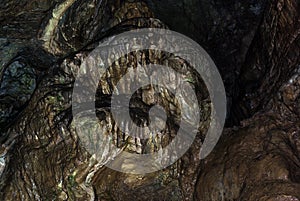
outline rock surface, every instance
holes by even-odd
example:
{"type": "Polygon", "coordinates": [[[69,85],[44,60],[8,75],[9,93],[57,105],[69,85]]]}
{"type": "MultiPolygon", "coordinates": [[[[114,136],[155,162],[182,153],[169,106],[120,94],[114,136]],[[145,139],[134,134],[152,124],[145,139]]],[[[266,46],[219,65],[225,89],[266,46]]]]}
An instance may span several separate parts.
{"type": "MultiPolygon", "coordinates": [[[[5,0],[0,6],[0,50],[1,54],[0,63],[0,176],[0,200],[154,200],[208,200],[274,200],[295,201],[300,200],[300,127],[299,123],[300,107],[299,43],[300,7],[298,0],[245,1],[231,0],[226,2],[219,0],[142,1],[74,0],[57,1],[39,0],[33,1],[5,0]],[[209,123],[210,106],[207,91],[200,79],[193,78],[199,101],[204,112],[201,126],[194,142],[189,150],[177,162],[161,171],[143,175],[137,175],[121,173],[103,166],[104,161],[97,161],[85,148],[74,127],[71,107],[72,91],[76,74],[81,64],[88,54],[105,38],[125,31],[144,27],[169,28],[189,36],[205,48],[216,63],[224,80],[228,98],[228,125],[214,151],[205,160],[199,160],[198,155],[209,123]]],[[[123,70],[135,66],[140,62],[167,63],[177,69],[186,69],[181,58],[174,58],[171,54],[151,52],[145,50],[122,59],[112,65],[107,81],[99,84],[101,91],[96,97],[97,114],[100,123],[111,126],[110,135],[117,146],[127,151],[138,154],[155,152],[161,146],[165,146],[171,141],[173,136],[156,137],[147,141],[132,138],[121,134],[109,117],[109,111],[105,108],[111,85],[123,70]],[[137,55],[148,55],[138,60],[137,55]]],[[[150,87],[143,91],[136,91],[133,107],[141,105],[145,108],[137,119],[148,120],[145,114],[155,99],[150,87]]],[[[175,104],[169,93],[164,93],[165,98],[169,98],[172,104],[166,106],[173,109],[175,104]]],[[[167,125],[170,130],[174,129],[173,122],[167,125]]],[[[87,125],[83,120],[82,128],[87,125]]]]}

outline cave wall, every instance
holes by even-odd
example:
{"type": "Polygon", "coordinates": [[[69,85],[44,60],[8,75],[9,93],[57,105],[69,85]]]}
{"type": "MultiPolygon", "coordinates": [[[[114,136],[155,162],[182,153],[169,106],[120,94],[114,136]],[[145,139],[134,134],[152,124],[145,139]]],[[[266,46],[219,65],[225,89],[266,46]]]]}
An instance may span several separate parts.
{"type": "MultiPolygon", "coordinates": [[[[205,1],[172,1],[118,1],[94,0],[82,1],[78,0],[54,1],[14,1],[3,1],[0,7],[0,70],[1,74],[0,97],[0,134],[1,150],[0,154],[1,192],[1,200],[173,200],[300,200],[299,93],[299,40],[300,8],[297,0],[247,1],[205,1]],[[102,166],[83,148],[72,126],[71,100],[72,90],[76,72],[86,56],[105,37],[125,31],[145,27],[168,28],[186,35],[199,43],[210,55],[218,67],[226,87],[228,106],[227,126],[215,150],[205,159],[201,161],[196,157],[204,138],[199,134],[187,153],[173,165],[161,171],[146,175],[132,175],[118,172],[102,166]]],[[[180,68],[182,61],[167,57],[180,68]]],[[[203,132],[208,127],[205,122],[203,132]]]]}

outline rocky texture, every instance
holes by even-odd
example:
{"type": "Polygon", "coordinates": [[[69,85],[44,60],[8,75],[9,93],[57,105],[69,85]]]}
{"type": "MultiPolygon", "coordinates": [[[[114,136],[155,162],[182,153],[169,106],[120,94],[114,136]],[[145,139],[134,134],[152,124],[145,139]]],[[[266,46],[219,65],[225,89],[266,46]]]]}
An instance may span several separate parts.
{"type": "Polygon", "coordinates": [[[248,49],[253,40],[255,34],[264,14],[267,1],[263,0],[251,0],[247,1],[233,0],[228,1],[220,0],[199,0],[180,1],[168,0],[161,4],[151,0],[147,0],[155,15],[165,23],[167,24],[169,28],[184,34],[199,43],[210,55],[216,64],[222,76],[226,90],[227,95],[228,113],[228,125],[238,124],[234,119],[231,108],[235,103],[233,99],[237,96],[240,83],[237,82],[241,68],[244,63],[248,49]]]}
{"type": "MultiPolygon", "coordinates": [[[[179,200],[300,200],[299,119],[299,71],[294,71],[299,64],[299,4],[296,0],[248,1],[172,1],[156,2],[148,0],[144,2],[128,1],[85,1],[77,0],[55,1],[14,1],[4,1],[0,6],[1,25],[0,36],[1,67],[0,104],[1,147],[0,152],[0,193],[1,200],[179,200]],[[75,74],[87,54],[94,49],[99,41],[108,36],[128,30],[146,27],[158,27],[166,28],[166,25],[191,37],[205,47],[217,64],[224,79],[229,99],[230,116],[228,125],[239,124],[241,119],[250,118],[241,122],[240,126],[226,129],[217,147],[209,157],[202,161],[197,157],[209,122],[204,121],[199,133],[189,151],[179,160],[171,166],[161,171],[144,175],[132,175],[117,172],[103,166],[103,161],[98,161],[85,150],[72,124],[71,97],[75,74]]],[[[143,142],[119,135],[107,113],[97,112],[100,121],[112,126],[111,135],[115,137],[115,143],[120,147],[136,153],[156,151],[155,147],[167,144],[172,137],[143,142]]],[[[148,56],[143,59],[171,63],[174,68],[181,69],[184,62],[179,58],[172,58],[172,55],[154,54],[154,59],[145,52],[148,56]]],[[[118,76],[128,64],[138,64],[134,53],[118,64],[112,64],[111,74],[118,76]]],[[[136,93],[137,104],[151,105],[150,88],[145,91],[136,93]]],[[[195,84],[199,94],[199,101],[204,107],[208,106],[206,90],[199,79],[195,84]]],[[[104,107],[102,100],[110,89],[108,84],[102,83],[96,104],[100,109],[104,107]]],[[[205,116],[211,111],[206,107],[205,116]]]]}
{"type": "Polygon", "coordinates": [[[1,2],[0,22],[1,26],[0,34],[8,38],[21,39],[25,39],[29,40],[35,38],[37,34],[41,24],[44,18],[46,18],[49,13],[54,7],[62,2],[62,0],[48,1],[35,0],[35,1],[26,0],[24,1],[13,1],[5,0],[1,2]]]}
{"type": "Polygon", "coordinates": [[[239,78],[240,92],[235,104],[237,104],[235,116],[238,117],[247,118],[251,116],[260,109],[264,108],[269,101],[271,96],[277,91],[282,83],[290,79],[292,72],[300,65],[300,23],[299,2],[295,1],[271,1],[269,7],[266,9],[262,23],[247,54],[247,58],[242,68],[241,73],[239,78]]]}
{"type": "Polygon", "coordinates": [[[198,179],[197,186],[196,200],[282,200],[300,200],[300,180],[299,135],[299,104],[297,104],[299,97],[300,76],[298,71],[296,71],[293,78],[283,85],[275,97],[271,99],[267,107],[266,111],[258,113],[253,118],[242,122],[242,126],[237,129],[227,129],[214,152],[203,162],[202,170],[198,179]]]}

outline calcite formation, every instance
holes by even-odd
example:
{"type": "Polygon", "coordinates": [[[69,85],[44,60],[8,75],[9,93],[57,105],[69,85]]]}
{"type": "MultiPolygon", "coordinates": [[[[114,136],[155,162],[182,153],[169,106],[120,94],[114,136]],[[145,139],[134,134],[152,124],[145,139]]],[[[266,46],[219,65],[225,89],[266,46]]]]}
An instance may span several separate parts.
{"type": "MultiPolygon", "coordinates": [[[[298,0],[272,0],[268,1],[248,0],[244,1],[202,0],[198,1],[170,0],[163,1],[101,0],[23,0],[4,0],[0,6],[0,144],[0,200],[121,200],[160,200],[173,201],[190,200],[209,201],[213,200],[294,201],[300,200],[300,146],[299,135],[300,53],[300,6],[298,0]],[[139,65],[151,63],[167,65],[187,75],[187,80],[195,87],[199,104],[203,112],[198,134],[189,150],[177,162],[162,170],[147,174],[126,174],[108,168],[103,164],[112,159],[103,154],[103,160],[99,161],[95,156],[87,151],[78,135],[73,123],[72,108],[72,92],[77,73],[81,65],[92,51],[106,38],[126,31],[143,28],[159,28],[175,30],[190,37],[204,47],[215,62],[223,78],[227,94],[227,124],[217,145],[211,154],[203,160],[199,160],[199,152],[210,122],[211,105],[209,95],[203,81],[192,73],[192,67],[181,58],[175,57],[172,53],[143,50],[128,54],[116,61],[109,57],[110,64],[104,79],[99,82],[99,87],[95,97],[96,114],[100,124],[108,126],[107,137],[101,143],[109,146],[113,144],[123,150],[137,154],[156,152],[159,148],[164,147],[174,138],[176,129],[176,116],[181,114],[176,109],[176,99],[167,90],[159,97],[152,91],[158,86],[148,86],[135,92],[132,99],[133,118],[139,124],[145,124],[149,121],[147,113],[153,104],[160,100],[162,106],[174,112],[174,118],[165,124],[170,134],[165,136],[155,135],[146,140],[123,134],[117,127],[110,114],[109,105],[112,88],[126,71],[139,65]]],[[[95,129],[88,122],[82,121],[82,129],[95,129]]],[[[86,136],[97,143],[97,135],[86,136]]],[[[187,101],[186,107],[193,104],[187,101]]]]}

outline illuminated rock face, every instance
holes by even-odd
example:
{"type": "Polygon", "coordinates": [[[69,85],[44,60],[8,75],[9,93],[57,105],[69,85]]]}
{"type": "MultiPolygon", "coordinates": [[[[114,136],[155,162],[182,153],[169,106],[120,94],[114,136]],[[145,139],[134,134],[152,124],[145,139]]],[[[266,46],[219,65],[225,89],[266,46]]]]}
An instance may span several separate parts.
{"type": "MultiPolygon", "coordinates": [[[[299,83],[299,28],[299,3],[295,0],[262,2],[254,1],[172,1],[157,2],[148,0],[143,3],[133,1],[83,0],[47,1],[14,1],[4,1],[0,6],[1,28],[0,53],[0,81],[0,141],[2,145],[0,150],[1,200],[164,200],[285,200],[289,201],[300,200],[300,188],[299,83]],[[76,72],[83,61],[103,38],[128,30],[147,27],[166,28],[166,27],[184,33],[200,43],[209,52],[219,68],[224,80],[229,100],[229,125],[238,125],[224,130],[223,135],[214,151],[205,159],[200,162],[198,155],[209,121],[204,121],[194,143],[186,154],[170,167],[154,173],[143,175],[132,175],[118,172],[102,166],[83,147],[72,124],[71,99],[76,72]]],[[[101,122],[111,127],[109,134],[115,135],[115,144],[130,152],[140,153],[155,152],[158,147],[167,145],[174,136],[168,136],[145,141],[120,134],[109,117],[108,111],[98,111],[97,116],[101,122]]],[[[178,69],[186,67],[180,58],[174,58],[169,54],[158,54],[151,52],[143,52],[148,56],[140,57],[141,62],[167,63],[178,69]]],[[[112,65],[110,75],[115,75],[112,80],[121,75],[125,67],[138,65],[137,55],[131,54],[112,65]]],[[[201,82],[197,82],[199,101],[202,105],[204,120],[210,114],[210,110],[207,91],[201,82]]],[[[150,87],[143,92],[137,91],[135,105],[151,105],[154,98],[150,87]]],[[[106,107],[105,96],[111,89],[108,81],[101,85],[102,93],[96,94],[96,107],[106,107]]],[[[167,106],[173,108],[175,104],[167,106]]]]}

